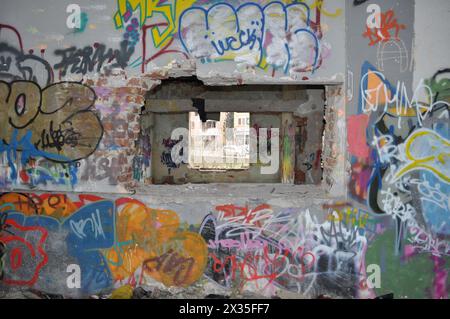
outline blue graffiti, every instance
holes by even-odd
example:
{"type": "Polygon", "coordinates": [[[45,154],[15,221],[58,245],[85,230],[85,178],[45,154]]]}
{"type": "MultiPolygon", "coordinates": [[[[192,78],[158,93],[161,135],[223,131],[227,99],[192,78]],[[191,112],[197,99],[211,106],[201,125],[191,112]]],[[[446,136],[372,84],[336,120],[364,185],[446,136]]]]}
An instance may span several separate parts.
{"type": "Polygon", "coordinates": [[[18,153],[20,150],[22,154],[20,162],[24,166],[31,158],[35,158],[42,157],[55,161],[63,162],[69,160],[63,156],[42,151],[37,149],[35,145],[31,142],[32,140],[32,131],[27,131],[22,138],[18,139],[18,130],[14,129],[12,134],[11,141],[8,143],[0,139],[0,154],[6,152],[8,164],[11,170],[10,176],[13,181],[17,178],[17,173],[16,162],[18,158],[18,153]]]}
{"type": "Polygon", "coordinates": [[[110,201],[100,201],[83,207],[64,221],[62,224],[62,228],[69,230],[69,234],[66,239],[69,247],[74,248],[74,254],[81,251],[86,251],[96,249],[103,249],[110,248],[114,243],[114,204],[110,201]]]}
{"type": "Polygon", "coordinates": [[[27,169],[26,170],[31,179],[30,184],[33,185],[40,185],[38,184],[46,185],[49,183],[55,185],[66,185],[73,186],[77,184],[78,180],[77,174],[78,172],[78,168],[76,163],[67,163],[69,164],[60,163],[62,170],[49,168],[39,167],[27,169]]]}
{"type": "MultiPolygon", "coordinates": [[[[420,172],[421,181],[425,181],[425,188],[421,193],[421,198],[423,213],[425,221],[434,233],[446,236],[450,235],[450,184],[444,183],[433,174],[429,172],[420,172]],[[427,187],[427,186],[436,185],[433,187],[427,187]]],[[[450,139],[450,132],[448,123],[438,123],[435,128],[435,131],[445,138],[450,139]]]]}
{"type": "Polygon", "coordinates": [[[65,240],[68,252],[72,256],[76,258],[81,270],[81,288],[82,292],[89,294],[97,293],[112,286],[113,282],[113,278],[106,259],[100,250],[113,247],[115,242],[115,207],[113,202],[105,200],[92,203],[82,207],[76,212],[67,218],[61,221],[52,217],[40,215],[26,216],[22,213],[10,209],[6,211],[2,211],[2,214],[8,213],[8,220],[13,220],[17,223],[24,226],[40,226],[52,233],[62,232],[67,233],[65,240]]]}
{"type": "MultiPolygon", "coordinates": [[[[294,55],[292,51],[301,49],[295,45],[289,46],[292,35],[303,35],[312,40],[314,45],[312,62],[309,69],[313,72],[319,67],[320,47],[318,36],[310,29],[310,8],[304,2],[297,2],[287,5],[279,1],[273,1],[264,6],[254,3],[246,3],[235,8],[230,4],[222,2],[215,4],[208,9],[196,6],[186,10],[180,15],[179,22],[178,36],[185,51],[190,54],[194,53],[194,57],[201,57],[202,61],[210,61],[209,57],[212,53],[207,54],[201,46],[207,44],[211,46],[216,55],[225,56],[227,52],[236,52],[244,48],[251,50],[258,50],[257,66],[261,67],[269,52],[271,56],[268,62],[276,69],[281,68],[287,74],[292,64],[292,58],[300,59],[299,55],[303,55],[302,59],[307,60],[312,57],[305,56],[304,51],[294,55]],[[276,35],[268,33],[271,26],[266,20],[266,15],[271,15],[270,10],[274,10],[284,15],[284,33],[278,40],[285,43],[279,48],[271,49],[264,46],[276,35]],[[195,32],[191,35],[186,37],[184,23],[187,19],[187,15],[200,13],[204,28],[195,32]],[[212,27],[213,17],[217,20],[218,10],[229,18],[219,26],[224,26],[231,21],[235,26],[229,28],[229,34],[222,36],[212,27]],[[304,25],[290,31],[289,14],[290,9],[305,12],[304,25]],[[196,45],[190,48],[188,43],[192,36],[196,37],[196,45]],[[258,15],[249,21],[248,13],[258,15]],[[198,32],[204,32],[199,37],[198,32]],[[285,52],[275,52],[277,49],[285,52]],[[200,50],[196,55],[195,50],[200,50]]],[[[194,19],[196,24],[198,28],[198,19],[194,19]]]]}
{"type": "MultiPolygon", "coordinates": [[[[363,63],[361,70],[361,81],[360,85],[359,104],[358,113],[364,113],[363,111],[365,103],[364,98],[367,93],[369,89],[369,80],[368,73],[373,71],[375,75],[379,76],[380,81],[382,82],[385,87],[390,92],[385,92],[391,94],[391,96],[395,96],[397,93],[397,88],[391,84],[388,80],[381,76],[380,71],[374,66],[369,62],[367,61],[363,63]]],[[[402,96],[402,102],[404,97],[402,96]]],[[[386,111],[388,110],[383,110],[386,111]]]]}
{"type": "MultiPolygon", "coordinates": [[[[216,51],[220,55],[224,55],[228,51],[237,51],[241,49],[246,46],[250,46],[250,50],[253,49],[257,42],[262,46],[262,38],[256,36],[256,29],[252,30],[248,29],[239,31],[239,41],[233,36],[226,37],[225,42],[221,40],[213,41],[212,39],[211,43],[216,51]],[[238,45],[234,48],[232,44],[238,41],[238,45]],[[247,38],[246,40],[242,39],[246,36],[247,38]]],[[[258,21],[252,21],[252,24],[260,25],[258,21]]],[[[209,35],[205,35],[205,39],[207,39],[209,35]]],[[[214,32],[211,33],[214,35],[214,32]]]]}

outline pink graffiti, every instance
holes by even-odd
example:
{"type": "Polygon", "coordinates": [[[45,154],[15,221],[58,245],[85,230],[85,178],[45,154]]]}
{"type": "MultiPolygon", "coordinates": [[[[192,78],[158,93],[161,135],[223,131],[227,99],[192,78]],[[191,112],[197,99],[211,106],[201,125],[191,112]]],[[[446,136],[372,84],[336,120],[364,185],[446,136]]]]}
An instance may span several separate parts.
{"type": "Polygon", "coordinates": [[[438,299],[447,299],[448,297],[447,285],[448,279],[448,272],[445,267],[446,260],[441,257],[435,256],[430,256],[434,263],[434,269],[435,275],[433,291],[433,298],[438,299]]]}
{"type": "Polygon", "coordinates": [[[354,115],[349,117],[348,122],[348,132],[347,136],[349,148],[349,153],[359,158],[368,158],[370,153],[370,148],[367,143],[366,138],[366,129],[368,126],[369,119],[368,115],[364,114],[354,115]]]}

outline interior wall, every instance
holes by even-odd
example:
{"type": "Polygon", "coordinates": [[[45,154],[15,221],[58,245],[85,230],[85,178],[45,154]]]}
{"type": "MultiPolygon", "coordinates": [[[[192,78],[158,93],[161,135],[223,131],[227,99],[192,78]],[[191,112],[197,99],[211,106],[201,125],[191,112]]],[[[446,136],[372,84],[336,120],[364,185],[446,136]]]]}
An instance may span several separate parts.
{"type": "Polygon", "coordinates": [[[294,116],[294,122],[296,126],[295,141],[295,183],[304,184],[321,185],[323,175],[322,164],[322,157],[324,133],[324,123],[325,109],[319,107],[318,109],[304,117],[300,117],[294,116]]]}
{"type": "Polygon", "coordinates": [[[167,184],[183,183],[187,182],[188,164],[176,164],[172,158],[171,153],[173,147],[180,141],[178,140],[172,140],[172,132],[175,128],[188,127],[188,113],[172,113],[170,114],[154,114],[154,119],[155,123],[153,131],[152,148],[153,152],[152,163],[152,179],[155,183],[160,184],[169,183],[167,184]]]}

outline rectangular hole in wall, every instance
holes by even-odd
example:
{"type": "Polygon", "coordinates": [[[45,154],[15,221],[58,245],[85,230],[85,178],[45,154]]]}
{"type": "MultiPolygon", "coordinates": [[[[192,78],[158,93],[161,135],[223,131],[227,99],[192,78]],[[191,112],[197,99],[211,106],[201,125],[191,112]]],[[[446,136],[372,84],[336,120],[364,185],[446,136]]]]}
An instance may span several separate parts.
{"type": "Polygon", "coordinates": [[[146,134],[151,142],[151,163],[146,181],[151,184],[222,183],[275,183],[305,185],[320,185],[324,178],[323,174],[325,165],[322,159],[324,148],[333,145],[324,140],[325,120],[325,95],[323,86],[280,85],[206,86],[198,80],[170,79],[148,94],[145,109],[142,115],[146,128],[146,134]],[[178,128],[185,129],[185,135],[172,133],[178,128]]]}

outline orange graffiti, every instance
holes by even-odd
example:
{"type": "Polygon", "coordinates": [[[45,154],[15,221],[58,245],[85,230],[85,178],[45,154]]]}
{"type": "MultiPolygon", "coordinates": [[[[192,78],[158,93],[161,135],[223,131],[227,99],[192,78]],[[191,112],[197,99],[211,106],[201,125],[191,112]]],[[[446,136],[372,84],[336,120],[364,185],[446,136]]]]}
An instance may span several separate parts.
{"type": "Polygon", "coordinates": [[[406,29],[406,25],[402,24],[399,24],[394,12],[392,8],[384,13],[381,13],[381,23],[380,28],[371,28],[367,27],[366,31],[363,35],[364,37],[369,38],[370,41],[369,46],[372,46],[381,42],[386,42],[392,39],[399,40],[399,34],[400,30],[406,29]],[[395,33],[392,37],[391,30],[395,29],[395,33]]]}
{"type": "Polygon", "coordinates": [[[5,193],[0,196],[0,213],[10,210],[14,210],[19,211],[25,215],[29,216],[32,215],[37,214],[38,210],[37,204],[28,196],[24,194],[16,193],[5,193]]]}
{"type": "Polygon", "coordinates": [[[186,287],[198,280],[202,275],[207,262],[207,244],[199,234],[179,230],[180,222],[178,215],[174,211],[148,208],[144,204],[134,200],[124,204],[122,209],[118,209],[116,224],[117,244],[106,252],[105,256],[109,260],[111,272],[116,280],[123,280],[132,275],[141,265],[145,274],[167,286],[179,286],[186,287]]]}
{"type": "Polygon", "coordinates": [[[74,213],[81,207],[87,204],[86,200],[92,202],[102,200],[102,197],[93,196],[89,197],[86,195],[79,195],[80,202],[74,202],[65,194],[46,194],[38,195],[34,194],[10,193],[5,193],[0,196],[0,212],[11,211],[17,211],[27,216],[38,215],[42,215],[52,217],[56,219],[61,220],[70,216],[74,213]]]}

